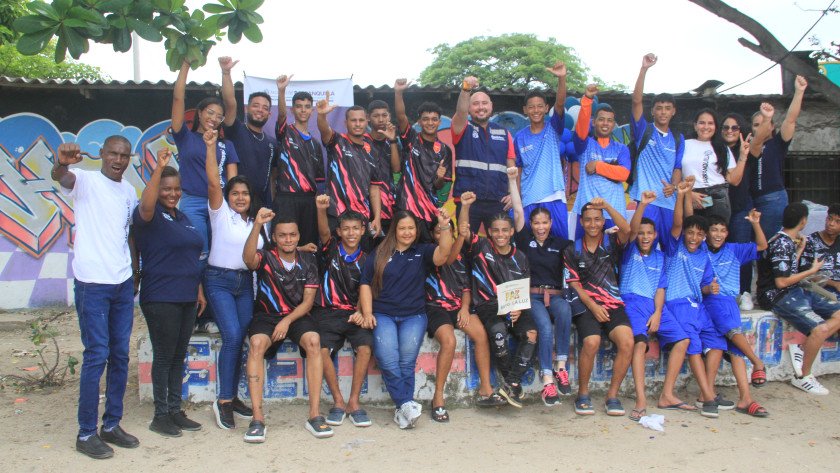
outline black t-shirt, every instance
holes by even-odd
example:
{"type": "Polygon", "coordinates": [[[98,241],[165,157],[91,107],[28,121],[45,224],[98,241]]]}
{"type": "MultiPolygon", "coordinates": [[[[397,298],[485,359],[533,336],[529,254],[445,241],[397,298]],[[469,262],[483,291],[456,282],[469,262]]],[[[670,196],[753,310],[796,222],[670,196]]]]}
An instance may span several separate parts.
{"type": "Polygon", "coordinates": [[[507,255],[499,254],[490,240],[473,234],[468,249],[471,263],[472,287],[473,302],[476,307],[487,304],[497,303],[497,285],[511,281],[530,277],[530,269],[527,257],[513,245],[507,255]]]}
{"type": "Polygon", "coordinates": [[[522,230],[516,233],[514,238],[516,245],[527,257],[531,271],[531,279],[530,283],[532,287],[543,286],[548,286],[558,289],[565,288],[563,272],[564,268],[563,259],[563,250],[573,242],[549,235],[542,245],[538,243],[529,227],[525,226],[522,230]]]}
{"type": "Polygon", "coordinates": [[[371,184],[381,185],[383,181],[379,173],[377,165],[371,154],[372,145],[366,137],[361,145],[355,144],[344,134],[333,133],[331,140],[326,146],[329,166],[328,179],[328,193],[331,199],[328,213],[333,216],[338,216],[348,209],[356,211],[370,219],[370,211],[369,188],[371,184]]]}
{"type": "Polygon", "coordinates": [[[624,305],[620,295],[618,269],[621,262],[622,247],[618,242],[617,234],[610,235],[591,253],[583,244],[583,239],[578,239],[573,244],[566,247],[564,251],[564,262],[567,273],[566,278],[567,283],[578,282],[593,301],[608,309],[614,309],[624,305]]]}
{"type": "Polygon", "coordinates": [[[448,311],[459,310],[462,305],[462,295],[465,290],[469,291],[469,277],[462,257],[460,254],[457,259],[453,264],[430,268],[425,283],[426,301],[427,305],[436,306],[448,311]]]}
{"type": "Polygon", "coordinates": [[[239,158],[238,174],[245,175],[264,204],[270,203],[270,190],[269,185],[271,169],[278,154],[278,142],[266,132],[256,133],[251,130],[241,121],[237,118],[232,125],[223,127],[225,137],[233,143],[239,158]]]}
{"type": "Polygon", "coordinates": [[[318,253],[318,261],[321,286],[315,301],[316,305],[326,308],[348,310],[355,310],[359,300],[359,288],[362,270],[367,254],[359,247],[353,254],[347,254],[336,238],[332,238],[327,243],[321,247],[318,253]]]}
{"type": "Polygon", "coordinates": [[[276,249],[270,250],[257,250],[259,260],[256,272],[257,278],[257,294],[254,309],[254,313],[266,313],[271,315],[284,316],[292,312],[296,307],[302,303],[305,288],[318,288],[318,272],[314,254],[303,252],[296,252],[296,258],[293,266],[290,270],[286,270],[276,249]]]}
{"type": "Polygon", "coordinates": [[[768,247],[761,255],[757,264],[757,270],[758,278],[757,283],[758,299],[760,306],[766,310],[770,310],[773,304],[789,291],[790,287],[778,289],[775,284],[775,277],[788,277],[799,272],[799,260],[796,253],[796,244],[790,236],[780,230],[769,240],[768,247]]]}
{"type": "Polygon", "coordinates": [[[439,140],[431,142],[425,140],[409,126],[401,137],[403,148],[402,174],[397,187],[397,208],[408,210],[426,222],[433,222],[436,217],[436,210],[439,204],[434,184],[437,179],[437,170],[440,165],[446,168],[445,180],[452,181],[452,152],[449,146],[439,140]]]}
{"type": "Polygon", "coordinates": [[[277,122],[275,132],[280,148],[280,155],[277,161],[278,175],[275,188],[278,193],[294,193],[301,192],[313,194],[317,192],[316,183],[324,181],[324,157],[320,142],[311,136],[302,134],[297,128],[290,124],[277,122]]]}
{"type": "Polygon", "coordinates": [[[383,182],[380,186],[381,214],[381,219],[392,219],[395,208],[395,188],[393,183],[391,163],[391,141],[387,139],[379,141],[374,139],[369,135],[365,135],[371,141],[371,154],[377,166],[378,173],[383,182]]]}
{"type": "Polygon", "coordinates": [[[764,144],[760,157],[754,161],[753,165],[750,169],[750,191],[753,198],[757,197],[785,189],[783,172],[784,162],[790,145],[790,141],[784,141],[780,132],[774,132],[773,136],[764,144]]]}

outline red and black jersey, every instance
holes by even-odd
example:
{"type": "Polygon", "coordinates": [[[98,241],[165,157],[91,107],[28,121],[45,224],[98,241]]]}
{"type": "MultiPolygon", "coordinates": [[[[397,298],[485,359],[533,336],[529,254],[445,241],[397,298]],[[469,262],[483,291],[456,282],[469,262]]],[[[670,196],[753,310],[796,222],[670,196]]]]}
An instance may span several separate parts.
{"type": "Polygon", "coordinates": [[[391,164],[391,145],[392,141],[387,139],[381,140],[375,140],[369,135],[365,135],[372,145],[371,154],[377,166],[377,169],[383,182],[380,186],[381,214],[381,219],[391,219],[394,215],[396,199],[395,198],[395,189],[393,181],[393,176],[391,164]]]}
{"type": "Polygon", "coordinates": [[[328,193],[331,199],[330,206],[328,213],[336,217],[348,209],[356,211],[370,219],[370,211],[369,188],[371,184],[381,185],[383,181],[380,175],[375,161],[371,154],[372,146],[369,139],[365,138],[361,145],[354,144],[345,134],[333,133],[331,140],[327,145],[327,156],[329,168],[328,177],[328,193]]]}
{"type": "Polygon", "coordinates": [[[463,304],[461,298],[464,290],[469,290],[469,279],[465,265],[460,254],[457,260],[451,264],[435,267],[430,269],[425,281],[426,304],[429,305],[437,306],[447,311],[459,310],[463,304]]]}
{"type": "Polygon", "coordinates": [[[435,220],[439,202],[434,184],[437,179],[437,170],[439,166],[444,166],[446,170],[444,180],[452,181],[452,152],[448,145],[439,140],[432,142],[424,140],[410,125],[402,135],[403,153],[402,174],[397,187],[397,208],[410,211],[426,222],[431,222],[435,220]]]}
{"type": "Polygon", "coordinates": [[[473,301],[476,306],[497,302],[497,285],[511,281],[530,277],[530,268],[525,254],[512,246],[508,254],[499,254],[491,241],[472,233],[469,250],[471,264],[472,288],[473,301]]]}
{"type": "Polygon", "coordinates": [[[622,246],[618,243],[617,234],[609,234],[593,253],[583,246],[583,240],[578,238],[573,245],[567,246],[564,251],[564,261],[566,272],[566,283],[578,282],[589,296],[597,303],[607,309],[613,309],[625,305],[620,296],[619,281],[619,268],[622,258],[622,246]]]}
{"type": "Polygon", "coordinates": [[[295,262],[291,270],[286,270],[276,249],[270,250],[258,250],[257,254],[259,259],[257,271],[257,294],[254,309],[254,313],[266,313],[272,315],[285,316],[292,312],[303,300],[305,288],[318,288],[318,271],[315,256],[310,253],[296,252],[295,262]]]}
{"type": "Polygon", "coordinates": [[[324,182],[324,157],[320,142],[312,136],[302,134],[296,127],[284,122],[278,122],[275,129],[275,133],[280,149],[280,155],[277,161],[278,175],[275,184],[275,189],[277,193],[285,192],[290,193],[302,192],[307,193],[316,193],[316,182],[324,182]]]}
{"type": "Polygon", "coordinates": [[[315,304],[324,308],[348,310],[356,310],[359,299],[359,288],[362,268],[367,255],[360,247],[352,254],[347,254],[336,238],[332,238],[318,250],[318,262],[321,285],[315,304]]]}

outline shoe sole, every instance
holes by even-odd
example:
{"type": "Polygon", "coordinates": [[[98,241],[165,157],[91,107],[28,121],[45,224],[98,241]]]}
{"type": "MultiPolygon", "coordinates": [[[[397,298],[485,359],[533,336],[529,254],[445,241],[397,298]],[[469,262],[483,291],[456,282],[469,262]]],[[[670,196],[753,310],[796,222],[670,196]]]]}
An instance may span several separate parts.
{"type": "Polygon", "coordinates": [[[266,438],[265,435],[267,431],[267,427],[263,427],[263,435],[258,437],[259,436],[249,436],[246,434],[243,438],[244,442],[249,443],[264,443],[266,438]]]}
{"type": "Polygon", "coordinates": [[[187,427],[179,426],[179,428],[183,431],[194,432],[202,430],[202,426],[200,425],[197,427],[187,427]]]}
{"type": "Polygon", "coordinates": [[[325,421],[327,425],[334,426],[338,426],[342,425],[346,417],[347,417],[345,412],[342,416],[340,420],[331,420],[328,416],[325,421]]]}
{"type": "Polygon", "coordinates": [[[798,384],[791,383],[791,385],[807,393],[812,395],[825,396],[830,394],[830,391],[826,390],[824,392],[820,392],[815,390],[812,390],[802,386],[796,385],[798,384]]]}
{"type": "Polygon", "coordinates": [[[314,437],[319,438],[328,438],[333,436],[335,432],[331,430],[327,432],[318,432],[312,427],[311,426],[308,421],[305,424],[305,426],[306,430],[311,433],[314,437]]]}
{"type": "Polygon", "coordinates": [[[356,427],[368,427],[372,425],[372,421],[369,421],[371,420],[357,422],[351,418],[351,420],[352,424],[356,427]]]}
{"type": "Polygon", "coordinates": [[[715,412],[714,413],[710,412],[705,412],[701,410],[700,413],[701,416],[709,418],[719,418],[719,413],[715,412]]]}
{"type": "Polygon", "coordinates": [[[543,397],[543,402],[545,406],[549,407],[562,404],[560,400],[558,399],[551,401],[549,401],[544,398],[543,397]]]}
{"type": "Polygon", "coordinates": [[[94,454],[77,448],[76,450],[80,453],[81,453],[91,458],[96,459],[106,459],[111,458],[115,455],[113,451],[104,453],[102,454],[94,454]]]}
{"type": "Polygon", "coordinates": [[[176,434],[165,432],[158,430],[154,429],[150,425],[149,430],[158,434],[164,437],[173,438],[181,437],[183,433],[179,432],[176,434]]]}
{"type": "Polygon", "coordinates": [[[218,408],[218,403],[214,401],[213,406],[213,410],[216,423],[218,427],[224,430],[230,430],[234,429],[234,426],[225,426],[223,423],[221,419],[220,412],[218,408]]]}
{"type": "Polygon", "coordinates": [[[627,413],[626,412],[625,410],[607,410],[606,413],[609,416],[613,416],[617,417],[619,416],[623,416],[627,413]]]}
{"type": "Polygon", "coordinates": [[[234,411],[234,415],[240,418],[245,419],[252,419],[253,415],[248,415],[242,414],[236,411],[234,411]]]}
{"type": "MultiPolygon", "coordinates": [[[[726,406],[719,404],[717,406],[718,411],[725,411],[734,410],[736,406],[733,404],[730,406],[726,406]]],[[[699,401],[695,402],[695,407],[699,409],[702,409],[703,405],[703,403],[699,401]]]]}
{"type": "Polygon", "coordinates": [[[140,443],[139,441],[135,443],[131,444],[128,444],[120,443],[111,439],[108,439],[104,438],[100,433],[100,439],[101,437],[102,441],[108,444],[127,449],[133,449],[139,447],[140,443]]]}
{"type": "Polygon", "coordinates": [[[581,410],[576,408],[574,412],[578,415],[584,416],[593,415],[595,414],[594,410],[581,410]]]}
{"type": "Polygon", "coordinates": [[[509,394],[504,390],[500,390],[499,395],[503,397],[506,400],[507,404],[517,408],[521,408],[523,407],[521,403],[517,401],[509,394]]]}

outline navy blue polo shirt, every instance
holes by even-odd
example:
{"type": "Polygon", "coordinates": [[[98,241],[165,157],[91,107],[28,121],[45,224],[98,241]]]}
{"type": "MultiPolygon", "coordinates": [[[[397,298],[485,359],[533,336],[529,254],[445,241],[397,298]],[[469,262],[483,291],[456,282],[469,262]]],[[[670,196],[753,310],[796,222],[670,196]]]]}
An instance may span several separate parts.
{"type": "Polygon", "coordinates": [[[238,168],[238,174],[246,176],[254,191],[261,198],[262,204],[267,205],[271,203],[270,190],[270,174],[278,152],[278,147],[276,138],[263,130],[261,133],[252,132],[238,117],[231,126],[223,126],[224,134],[233,144],[239,161],[238,168]]]}
{"type": "MultiPolygon", "coordinates": [[[[181,180],[181,184],[183,192],[190,195],[208,198],[208,186],[206,170],[206,145],[201,134],[190,130],[184,123],[179,131],[172,133],[177,149],[177,158],[181,180]]],[[[239,159],[232,142],[228,140],[218,140],[216,147],[216,156],[220,174],[219,179],[223,189],[227,181],[225,170],[227,164],[239,163],[239,159]]]]}
{"type": "Polygon", "coordinates": [[[203,239],[187,217],[179,210],[175,209],[175,218],[157,202],[152,218],[148,223],[139,216],[139,206],[133,210],[133,232],[135,243],[141,262],[142,277],[140,289],[140,303],[155,302],[168,302],[179,303],[196,301],[200,279],[199,256],[203,247],[203,239]]]}
{"type": "Polygon", "coordinates": [[[774,192],[785,190],[783,172],[784,162],[791,142],[783,139],[780,132],[774,132],[773,137],[764,143],[761,155],[753,164],[750,170],[750,192],[753,198],[759,197],[774,192]]]}
{"type": "MultiPolygon", "coordinates": [[[[403,251],[395,251],[384,268],[382,288],[378,296],[373,299],[373,312],[395,316],[405,316],[425,313],[425,292],[424,285],[427,274],[427,268],[434,266],[433,257],[436,245],[432,244],[416,244],[403,251]]],[[[361,276],[361,285],[372,285],[376,257],[377,251],[373,251],[366,259],[361,276]]]]}
{"type": "Polygon", "coordinates": [[[530,266],[530,283],[532,287],[543,286],[548,286],[558,289],[564,289],[564,267],[563,252],[566,246],[572,243],[571,241],[549,235],[547,239],[541,244],[538,243],[531,229],[526,226],[520,231],[516,233],[514,238],[516,247],[526,255],[530,266]]]}

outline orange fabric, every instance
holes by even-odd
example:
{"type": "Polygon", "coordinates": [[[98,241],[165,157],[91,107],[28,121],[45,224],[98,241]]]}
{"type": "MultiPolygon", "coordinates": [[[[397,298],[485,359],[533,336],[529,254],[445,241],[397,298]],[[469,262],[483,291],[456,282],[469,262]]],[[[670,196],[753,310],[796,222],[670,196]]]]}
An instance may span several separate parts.
{"type": "Polygon", "coordinates": [[[629,176],[630,171],[624,167],[619,165],[611,165],[601,161],[596,163],[596,173],[608,179],[618,182],[625,182],[629,176]]]}
{"type": "Polygon", "coordinates": [[[516,157],[514,145],[514,140],[512,136],[509,131],[507,133],[507,137],[509,145],[507,154],[507,158],[515,160],[516,157]]]}
{"type": "Polygon", "coordinates": [[[575,128],[576,135],[582,140],[585,140],[589,133],[589,131],[591,116],[593,100],[585,96],[581,97],[581,104],[575,128]]]}

